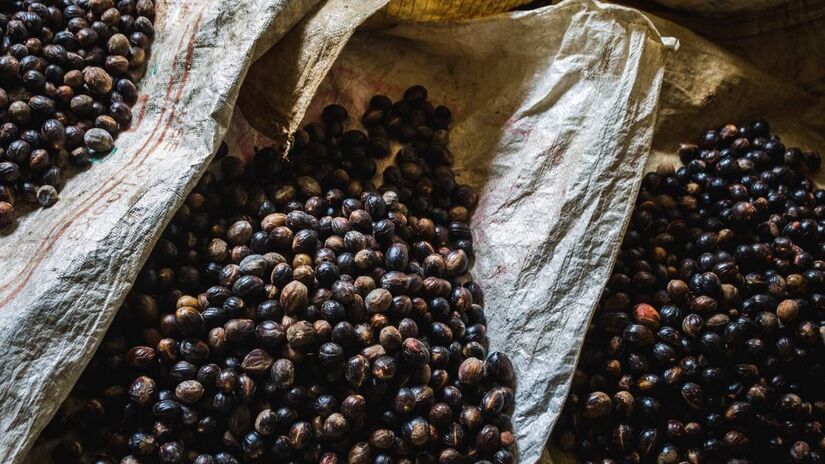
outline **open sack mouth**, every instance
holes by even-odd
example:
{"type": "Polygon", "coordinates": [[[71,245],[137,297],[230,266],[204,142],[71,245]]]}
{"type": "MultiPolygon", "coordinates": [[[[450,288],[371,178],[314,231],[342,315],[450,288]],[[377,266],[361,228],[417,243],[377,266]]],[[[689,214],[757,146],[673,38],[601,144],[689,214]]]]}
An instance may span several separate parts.
{"type": "Polygon", "coordinates": [[[125,303],[70,398],[80,409],[68,404],[46,431],[61,435],[80,430],[79,441],[62,439],[52,455],[81,457],[80,451],[98,446],[104,456],[131,463],[158,456],[162,462],[228,463],[264,459],[293,459],[308,462],[383,462],[403,454],[422,459],[485,459],[512,463],[514,438],[509,417],[514,403],[515,369],[506,354],[488,351],[482,290],[467,272],[476,255],[468,223],[479,196],[471,186],[456,183],[448,143],[452,114],[445,106],[432,106],[423,87],[414,86],[395,104],[386,96],[373,96],[361,120],[368,131],[345,129],[352,119],[342,105],[325,106],[320,122],[312,122],[296,133],[289,153],[265,147],[244,167],[239,157],[222,157],[200,180],[161,237],[125,303]],[[390,156],[390,140],[405,143],[382,173],[383,184],[375,186],[376,161],[390,156]],[[93,439],[99,433],[107,436],[103,443],[93,439]]]}

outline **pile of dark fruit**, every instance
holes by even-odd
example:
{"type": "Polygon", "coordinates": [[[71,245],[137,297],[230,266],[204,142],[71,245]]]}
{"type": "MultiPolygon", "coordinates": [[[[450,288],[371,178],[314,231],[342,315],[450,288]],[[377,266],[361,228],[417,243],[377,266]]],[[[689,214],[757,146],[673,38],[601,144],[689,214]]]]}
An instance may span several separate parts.
{"type": "Polygon", "coordinates": [[[104,155],[113,149],[115,136],[129,128],[132,119],[131,106],[136,103],[138,95],[134,82],[142,75],[154,32],[155,7],[152,0],[72,0],[14,1],[0,1],[0,166],[0,228],[16,221],[16,210],[22,202],[51,206],[57,201],[59,191],[65,183],[65,171],[69,165],[82,166],[88,164],[91,156],[104,155]]]}
{"type": "Polygon", "coordinates": [[[361,121],[366,131],[344,129],[349,117],[343,106],[331,105],[323,111],[321,123],[311,123],[297,133],[286,161],[275,149],[262,149],[246,167],[235,157],[222,157],[218,174],[206,173],[164,232],[102,344],[65,405],[43,435],[61,439],[53,454],[58,463],[75,463],[85,454],[100,463],[172,463],[227,464],[245,462],[402,463],[514,462],[510,416],[514,401],[514,368],[504,354],[487,352],[482,292],[468,273],[475,255],[468,221],[478,198],[471,186],[457,184],[447,143],[452,116],[446,107],[429,104],[425,88],[415,85],[397,103],[382,95],[372,98],[361,121]],[[383,174],[383,185],[375,188],[376,160],[390,156],[390,139],[403,144],[383,174]]]}
{"type": "Polygon", "coordinates": [[[682,168],[664,167],[646,175],[621,251],[590,328],[563,417],[555,431],[560,447],[575,451],[584,463],[825,463],[825,352],[823,341],[825,314],[825,190],[816,190],[808,175],[820,167],[820,155],[785,146],[762,121],[739,126],[729,125],[706,133],[699,145],[687,144],[679,147],[682,168]]]}

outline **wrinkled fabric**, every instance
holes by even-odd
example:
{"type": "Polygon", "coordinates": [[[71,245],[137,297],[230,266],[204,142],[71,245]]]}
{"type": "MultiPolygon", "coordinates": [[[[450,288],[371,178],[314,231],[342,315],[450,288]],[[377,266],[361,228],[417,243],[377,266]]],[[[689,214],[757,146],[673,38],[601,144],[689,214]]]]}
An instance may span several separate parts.
{"type": "Polygon", "coordinates": [[[57,205],[25,214],[11,233],[0,238],[0,388],[0,463],[18,463],[71,389],[96,348],[158,236],[201,175],[227,129],[240,86],[253,57],[266,51],[311,9],[317,1],[259,0],[241,2],[166,0],[157,4],[156,36],[145,77],[139,83],[140,99],[133,109],[132,128],[118,138],[114,152],[94,162],[91,167],[70,177],[57,205]]]}

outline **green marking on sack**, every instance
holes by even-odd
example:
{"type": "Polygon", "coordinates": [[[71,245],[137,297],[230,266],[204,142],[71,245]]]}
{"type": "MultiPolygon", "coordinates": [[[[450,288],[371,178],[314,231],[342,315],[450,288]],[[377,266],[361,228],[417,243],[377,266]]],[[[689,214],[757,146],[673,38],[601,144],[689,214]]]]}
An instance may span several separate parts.
{"type": "Polygon", "coordinates": [[[118,147],[113,147],[112,150],[104,154],[91,153],[93,154],[90,158],[90,162],[94,164],[103,161],[103,159],[107,157],[108,156],[114,155],[118,151],[118,147]]]}

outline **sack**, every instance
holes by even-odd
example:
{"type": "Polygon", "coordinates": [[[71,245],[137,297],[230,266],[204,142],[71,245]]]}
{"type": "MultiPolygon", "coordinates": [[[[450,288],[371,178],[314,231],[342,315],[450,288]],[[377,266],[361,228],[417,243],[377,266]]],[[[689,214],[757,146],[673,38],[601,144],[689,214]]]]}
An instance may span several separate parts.
{"type": "Polygon", "coordinates": [[[405,0],[392,0],[381,12],[395,19],[411,21],[431,21],[465,19],[509,11],[530,1],[528,0],[405,0]]]}
{"type": "Polygon", "coordinates": [[[71,178],[61,193],[61,199],[53,208],[36,210],[21,217],[14,231],[0,238],[0,353],[0,462],[18,463],[69,391],[96,348],[156,239],[199,177],[223,137],[231,116],[239,87],[254,56],[265,51],[284,34],[314,5],[314,1],[287,2],[266,0],[244,2],[167,0],[158,4],[156,31],[148,73],[140,82],[141,98],[134,109],[133,127],[118,138],[115,151],[71,178]]]}
{"type": "MultiPolygon", "coordinates": [[[[666,59],[676,43],[662,38],[640,12],[587,0],[572,1],[533,11],[508,13],[471,21],[435,23],[399,23],[387,15],[372,15],[387,2],[329,0],[311,12],[250,69],[227,138],[231,152],[250,157],[253,147],[284,140],[306,119],[315,119],[324,104],[334,101],[359,111],[374,92],[397,97],[409,84],[427,85],[432,100],[452,107],[455,118],[451,144],[461,181],[476,185],[482,194],[473,222],[477,260],[473,272],[485,291],[491,348],[508,352],[518,369],[517,404],[513,420],[522,462],[537,462],[565,397],[585,329],[608,275],[647,160],[666,59]]],[[[151,244],[203,170],[228,121],[234,92],[254,54],[278,39],[299,14],[297,6],[286,11],[267,4],[231,12],[209,2],[209,6],[229,16],[211,15],[209,45],[243,38],[245,63],[237,53],[227,58],[225,47],[192,47],[224,65],[230,60],[233,72],[215,75],[220,63],[207,68],[206,57],[188,67],[205,88],[180,90],[192,122],[163,137],[171,150],[144,163],[134,189],[121,193],[132,200],[103,210],[94,222],[95,240],[73,241],[73,255],[65,233],[55,242],[64,255],[49,254],[51,277],[17,294],[17,317],[8,319],[6,347],[12,347],[6,369],[33,387],[16,390],[0,408],[4,433],[0,444],[8,462],[16,462],[67,392],[105,330],[151,244]],[[260,22],[246,24],[244,14],[260,22]]],[[[28,462],[48,462],[37,449],[28,462]]],[[[154,46],[163,54],[163,42],[154,46]]]]}
{"type": "Polygon", "coordinates": [[[485,292],[491,350],[508,352],[517,368],[516,407],[513,420],[521,462],[537,462],[563,403],[587,324],[609,272],[645,165],[665,61],[674,43],[661,39],[638,12],[588,1],[576,1],[532,11],[512,13],[472,21],[387,25],[369,22],[340,44],[341,30],[333,30],[329,41],[302,23],[253,66],[238,98],[244,119],[234,122],[227,139],[231,151],[251,156],[252,146],[271,140],[283,140],[304,121],[315,120],[326,103],[338,102],[359,115],[370,96],[380,92],[397,99],[408,85],[421,84],[428,88],[431,101],[451,107],[455,120],[450,146],[455,158],[459,180],[478,187],[481,198],[472,222],[477,259],[472,273],[485,292]],[[311,61],[312,76],[295,73],[311,61]],[[272,86],[271,82],[290,82],[292,87],[272,86]],[[309,44],[301,50],[283,44],[309,44]]]}
{"type": "Polygon", "coordinates": [[[450,140],[460,181],[479,187],[481,198],[472,222],[477,258],[473,273],[485,291],[491,349],[508,352],[517,368],[516,409],[513,418],[521,462],[536,462],[564,400],[586,326],[608,273],[636,191],[645,160],[664,63],[673,42],[664,42],[637,13],[623,8],[587,2],[570,2],[554,7],[459,23],[402,24],[386,29],[373,25],[355,32],[337,56],[319,58],[329,43],[316,36],[287,35],[283,44],[319,42],[316,54],[309,46],[299,52],[313,61],[312,69],[329,69],[327,74],[307,79],[278,64],[300,62],[296,49],[279,44],[254,64],[238,98],[245,121],[234,122],[227,140],[231,148],[251,157],[250,124],[263,133],[252,141],[280,140],[301,126],[300,121],[316,119],[324,105],[335,102],[359,112],[372,94],[381,93],[397,98],[408,85],[421,84],[429,89],[431,101],[448,105],[456,118],[450,140]],[[270,86],[272,82],[295,82],[294,89],[270,86]]]}
{"type": "Polygon", "coordinates": [[[825,95],[825,69],[822,65],[822,59],[825,55],[825,2],[801,0],[779,0],[711,2],[692,0],[660,0],[679,11],[673,12],[663,12],[652,9],[653,14],[662,14],[665,19],[675,22],[707,38],[730,53],[746,60],[759,69],[783,81],[794,81],[805,89],[818,95],[825,95]]]}

